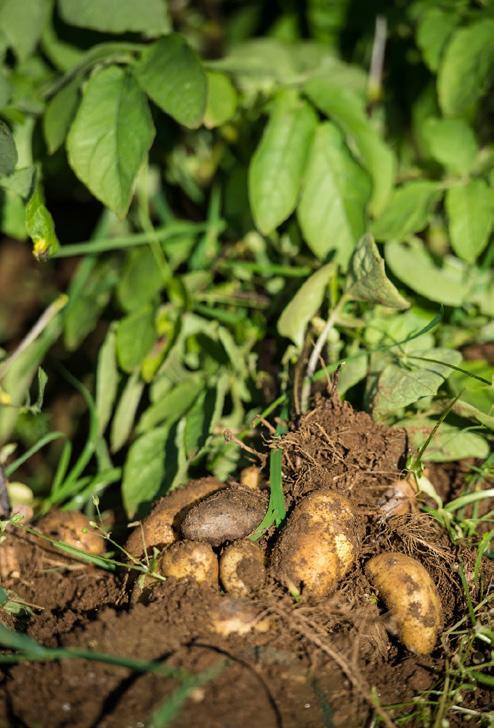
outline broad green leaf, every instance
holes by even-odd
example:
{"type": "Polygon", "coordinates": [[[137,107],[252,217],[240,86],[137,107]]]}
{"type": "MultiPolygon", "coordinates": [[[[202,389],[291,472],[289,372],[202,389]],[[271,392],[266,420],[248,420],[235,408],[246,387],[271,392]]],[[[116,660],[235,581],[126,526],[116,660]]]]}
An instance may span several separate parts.
{"type": "Polygon", "coordinates": [[[461,369],[481,377],[492,383],[486,384],[462,372],[454,372],[448,381],[448,385],[453,395],[460,396],[454,408],[455,413],[468,417],[473,417],[491,429],[494,429],[494,388],[492,382],[494,382],[494,367],[483,360],[463,361],[461,369]]]}
{"type": "Polygon", "coordinates": [[[432,71],[437,71],[445,47],[459,20],[459,15],[453,7],[450,11],[446,8],[434,7],[430,7],[422,16],[419,21],[416,36],[417,44],[421,50],[425,62],[432,71]]]}
{"type": "Polygon", "coordinates": [[[420,180],[407,183],[396,189],[391,196],[382,214],[375,222],[372,227],[372,231],[377,240],[390,241],[400,241],[408,236],[425,228],[441,194],[438,184],[432,181],[420,180]]]}
{"type": "Polygon", "coordinates": [[[41,260],[45,260],[55,254],[58,250],[60,246],[55,230],[54,222],[51,214],[45,205],[39,185],[38,183],[35,187],[32,195],[26,204],[25,211],[25,222],[26,230],[33,242],[33,253],[36,259],[41,260]]]}
{"type": "Polygon", "coordinates": [[[446,194],[446,209],[448,217],[451,245],[458,256],[469,263],[473,263],[485,248],[488,242],[494,223],[494,197],[492,191],[482,179],[474,179],[464,185],[450,188],[446,194]]]}
{"type": "Polygon", "coordinates": [[[414,238],[409,244],[392,243],[385,246],[385,253],[386,261],[394,275],[413,290],[429,300],[451,306],[461,306],[468,296],[472,289],[472,277],[471,273],[462,262],[451,256],[446,257],[440,267],[431,257],[422,241],[414,238]]]}
{"type": "Polygon", "coordinates": [[[145,410],[142,415],[137,426],[137,432],[140,434],[149,430],[164,422],[169,426],[177,421],[184,416],[197,399],[200,393],[206,386],[202,377],[193,375],[184,381],[178,384],[168,391],[145,410]]]}
{"type": "Polygon", "coordinates": [[[92,29],[98,31],[118,34],[127,32],[144,33],[150,37],[157,36],[169,30],[169,22],[166,10],[166,3],[162,0],[146,0],[142,3],[131,0],[58,0],[58,9],[63,20],[70,25],[92,29]]]}
{"type": "Polygon", "coordinates": [[[336,267],[334,263],[330,263],[323,266],[306,280],[285,308],[278,321],[277,328],[280,335],[289,338],[300,348],[302,347],[307,325],[322,305],[329,282],[335,273],[336,267]]]}
{"type": "Polygon", "coordinates": [[[208,92],[206,110],[204,116],[204,123],[207,128],[214,128],[222,125],[231,119],[236,112],[238,100],[238,93],[228,77],[224,74],[216,72],[207,72],[208,92]]]}
{"type": "Polygon", "coordinates": [[[110,66],[100,71],[89,79],[85,88],[82,100],[67,138],[67,147],[69,162],[75,173],[96,197],[121,217],[125,216],[130,203],[137,174],[145,158],[154,137],[154,128],[146,99],[132,75],[117,66],[110,66]]]}
{"type": "Polygon", "coordinates": [[[361,351],[351,355],[343,361],[336,382],[336,388],[340,396],[352,387],[365,378],[368,370],[368,362],[369,356],[367,351],[361,351]]]}
{"type": "Polygon", "coordinates": [[[25,226],[25,206],[22,200],[17,194],[7,190],[0,190],[0,228],[4,234],[15,239],[24,241],[28,238],[25,226]]]}
{"type": "Polygon", "coordinates": [[[130,448],[124,468],[122,487],[122,497],[127,514],[130,519],[134,517],[140,506],[151,503],[160,490],[160,486],[164,476],[164,449],[167,438],[168,427],[161,427],[150,431],[135,441],[130,448]]]}
{"type": "Polygon", "coordinates": [[[120,303],[125,310],[130,311],[141,307],[153,300],[164,284],[163,278],[155,257],[149,247],[136,248],[129,253],[118,285],[117,292],[120,303]]]}
{"type": "Polygon", "coordinates": [[[466,27],[455,31],[447,47],[441,64],[439,68],[437,83],[440,106],[444,114],[451,117],[464,116],[469,117],[474,111],[478,102],[487,89],[494,63],[494,19],[485,18],[466,27]]]}
{"type": "Polygon", "coordinates": [[[80,96],[79,92],[81,81],[80,77],[76,77],[52,97],[47,105],[43,118],[43,131],[49,153],[52,154],[64,143],[68,130],[77,110],[80,96]]]}
{"type": "Polygon", "coordinates": [[[17,161],[17,152],[15,142],[9,127],[0,119],[0,176],[11,175],[16,167],[17,161]]]}
{"type": "Polygon", "coordinates": [[[439,388],[447,379],[453,371],[448,365],[458,365],[462,358],[459,352],[446,349],[437,348],[423,351],[416,351],[413,356],[420,356],[429,361],[413,358],[410,354],[408,358],[399,364],[388,364],[382,371],[379,376],[372,406],[373,415],[379,418],[395,414],[398,410],[416,402],[421,398],[434,396],[439,388]]]}
{"type": "Polygon", "coordinates": [[[199,58],[180,34],[170,34],[160,39],[145,49],[140,60],[135,69],[137,79],[141,87],[158,106],[182,125],[191,128],[199,127],[206,107],[207,93],[207,78],[199,58]]]}
{"type": "Polygon", "coordinates": [[[227,382],[227,377],[223,376],[218,382],[217,386],[205,389],[198,398],[185,417],[184,441],[185,449],[185,453],[188,459],[192,459],[198,455],[206,443],[216,424],[221,414],[223,407],[227,382]]]}
{"type": "Polygon", "coordinates": [[[475,135],[470,125],[461,119],[448,119],[428,118],[423,126],[422,133],[429,150],[430,155],[447,169],[459,175],[465,175],[470,171],[476,159],[478,152],[478,147],[475,135]]]}
{"type": "Polygon", "coordinates": [[[49,15],[51,6],[50,0],[14,0],[1,0],[0,5],[0,27],[15,55],[22,61],[28,58],[35,48],[40,38],[49,15]]]}
{"type": "Polygon", "coordinates": [[[289,217],[296,207],[303,174],[317,122],[316,115],[312,108],[292,91],[286,91],[279,94],[274,103],[273,109],[261,140],[252,158],[249,169],[249,199],[255,223],[261,232],[268,234],[289,217]]]}
{"type": "Polygon", "coordinates": [[[149,352],[155,340],[156,336],[154,321],[155,317],[153,307],[147,306],[134,312],[123,318],[118,324],[117,333],[117,354],[120,367],[125,371],[130,373],[138,367],[149,352]]]}
{"type": "Polygon", "coordinates": [[[379,346],[384,347],[400,342],[400,351],[411,353],[418,349],[423,350],[434,346],[434,337],[432,333],[426,332],[416,335],[428,325],[433,317],[432,312],[416,306],[414,306],[407,311],[398,313],[379,308],[374,308],[371,315],[366,318],[364,337],[365,342],[372,348],[379,346]]]}
{"type": "Polygon", "coordinates": [[[94,328],[103,310],[109,301],[112,291],[118,280],[118,268],[114,259],[100,261],[94,256],[86,256],[80,264],[69,288],[69,303],[64,313],[64,339],[66,347],[70,350],[75,350],[83,340],[94,328]]]}
{"type": "MultiPolygon", "coordinates": [[[[445,462],[470,458],[476,458],[485,459],[489,453],[489,444],[479,435],[443,422],[436,431],[423,456],[423,461],[436,462],[445,462]]],[[[406,428],[412,446],[418,450],[422,447],[437,422],[431,419],[423,417],[416,417],[407,419],[395,425],[406,428]]]]}
{"type": "Polygon", "coordinates": [[[104,433],[107,425],[111,417],[116,396],[119,378],[116,355],[116,333],[114,328],[110,327],[99,351],[96,378],[96,409],[98,420],[100,433],[104,433]]]}
{"type": "Polygon", "coordinates": [[[59,70],[63,72],[68,71],[81,62],[85,54],[84,49],[77,47],[62,39],[57,35],[54,27],[53,20],[49,20],[46,24],[41,40],[42,50],[50,62],[59,70]]]}
{"type": "Polygon", "coordinates": [[[408,308],[410,304],[399,292],[391,281],[386,277],[384,262],[371,235],[367,234],[361,238],[356,247],[351,260],[348,281],[348,287],[344,294],[350,299],[369,302],[374,304],[378,303],[385,306],[401,310],[408,308]]]}
{"type": "Polygon", "coordinates": [[[316,107],[342,128],[346,136],[349,146],[370,174],[373,184],[369,207],[374,216],[379,215],[384,208],[393,187],[396,169],[395,157],[389,146],[383,141],[365,113],[365,100],[348,87],[333,80],[326,74],[322,77],[316,77],[308,81],[304,86],[304,90],[316,107]]]}
{"type": "Polygon", "coordinates": [[[131,433],[135,418],[136,413],[144,388],[144,383],[140,378],[137,372],[134,372],[127,381],[116,409],[111,428],[111,449],[113,453],[118,452],[127,441],[131,433]]]}
{"type": "Polygon", "coordinates": [[[330,251],[336,251],[336,260],[346,268],[350,257],[357,241],[364,232],[366,219],[365,210],[370,194],[370,182],[366,173],[353,159],[348,150],[338,129],[332,123],[326,122],[319,126],[316,132],[309,156],[303,181],[301,197],[297,212],[304,237],[311,250],[321,259],[325,258],[330,251]]]}
{"type": "Polygon", "coordinates": [[[8,176],[0,178],[0,187],[11,192],[13,192],[24,200],[28,200],[32,196],[34,188],[36,174],[34,165],[18,169],[8,176]]]}

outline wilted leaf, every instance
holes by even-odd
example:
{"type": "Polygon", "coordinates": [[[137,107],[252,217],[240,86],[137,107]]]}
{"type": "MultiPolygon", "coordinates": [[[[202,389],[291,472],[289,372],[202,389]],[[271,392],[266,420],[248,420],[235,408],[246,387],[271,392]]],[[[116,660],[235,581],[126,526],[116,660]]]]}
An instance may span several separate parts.
{"type": "Polygon", "coordinates": [[[405,309],[410,306],[409,302],[403,298],[394,285],[386,276],[383,260],[371,235],[366,234],[359,241],[350,262],[349,281],[349,286],[345,293],[346,296],[354,300],[367,301],[371,303],[378,303],[391,308],[405,309]]]}
{"type": "Polygon", "coordinates": [[[124,468],[122,487],[122,495],[127,515],[132,519],[141,505],[151,503],[159,491],[164,474],[164,449],[168,431],[167,426],[149,431],[134,442],[130,448],[124,468]]]}
{"type": "Polygon", "coordinates": [[[317,312],[322,304],[329,281],[335,273],[336,267],[333,262],[323,266],[306,280],[285,308],[278,321],[277,328],[280,335],[289,338],[301,349],[303,343],[307,324],[317,312]]]}
{"type": "Polygon", "coordinates": [[[51,214],[45,206],[39,185],[36,185],[32,194],[25,207],[25,222],[26,230],[33,242],[33,255],[39,260],[44,260],[54,255],[58,250],[60,246],[55,230],[54,222],[51,214]]]}
{"type": "Polygon", "coordinates": [[[448,216],[451,244],[454,250],[458,256],[469,263],[474,262],[487,245],[494,222],[494,197],[493,192],[482,179],[474,179],[463,185],[449,189],[446,194],[446,208],[448,216]]]}
{"type": "Polygon", "coordinates": [[[437,183],[424,180],[420,180],[407,183],[396,189],[390,198],[387,205],[382,214],[375,222],[372,227],[372,231],[377,240],[390,241],[400,241],[410,235],[423,229],[427,224],[441,194],[437,183]]]}
{"type": "Polygon", "coordinates": [[[364,232],[366,217],[366,206],[370,193],[370,181],[367,175],[351,156],[338,129],[328,121],[319,126],[312,145],[302,186],[301,199],[298,208],[298,217],[305,240],[313,252],[322,260],[331,251],[336,251],[336,260],[346,266],[357,241],[364,232]]]}

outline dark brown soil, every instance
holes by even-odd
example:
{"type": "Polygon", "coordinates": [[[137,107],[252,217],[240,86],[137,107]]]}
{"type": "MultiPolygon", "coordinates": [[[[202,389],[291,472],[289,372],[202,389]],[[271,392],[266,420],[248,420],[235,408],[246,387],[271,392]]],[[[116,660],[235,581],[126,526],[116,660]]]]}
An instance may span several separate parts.
{"type": "MultiPolygon", "coordinates": [[[[170,669],[196,674],[212,669],[209,680],[192,688],[170,724],[175,728],[233,728],[240,725],[264,728],[364,728],[373,714],[371,691],[375,690],[381,706],[407,703],[419,692],[439,685],[446,661],[455,652],[454,638],[443,638],[430,656],[418,657],[408,652],[390,631],[391,622],[364,572],[367,559],[389,549],[417,557],[432,576],[441,596],[446,630],[467,613],[458,573],[459,563],[473,564],[476,556],[465,549],[454,549],[445,533],[431,517],[416,512],[387,518],[378,506],[404,466],[407,447],[405,431],[387,429],[333,396],[319,401],[315,409],[300,420],[283,439],[283,480],[289,512],[309,491],[327,487],[349,498],[359,518],[360,559],[331,596],[317,602],[294,601],[278,581],[273,568],[264,586],[247,602],[229,602],[232,598],[211,587],[202,587],[190,580],[167,580],[131,599],[128,579],[77,563],[37,543],[32,537],[11,535],[3,546],[3,584],[34,606],[32,616],[16,625],[45,646],[77,647],[136,660],[158,661],[168,670],[167,675],[135,671],[119,666],[78,659],[24,663],[4,668],[0,689],[0,726],[27,726],[31,728],[139,728],[149,724],[150,716],[181,684],[170,669]],[[239,604],[255,617],[249,632],[226,637],[217,631],[216,615],[226,607],[236,610],[239,604]],[[6,545],[14,544],[14,553],[10,568],[6,545]]],[[[411,706],[381,710],[381,724],[392,726],[411,706]]],[[[268,561],[277,535],[272,529],[262,541],[268,561]]],[[[471,702],[479,711],[489,698],[479,689],[471,702]]],[[[478,587],[470,570],[465,570],[473,598],[478,587]]],[[[463,725],[448,714],[451,726],[463,725]]]]}

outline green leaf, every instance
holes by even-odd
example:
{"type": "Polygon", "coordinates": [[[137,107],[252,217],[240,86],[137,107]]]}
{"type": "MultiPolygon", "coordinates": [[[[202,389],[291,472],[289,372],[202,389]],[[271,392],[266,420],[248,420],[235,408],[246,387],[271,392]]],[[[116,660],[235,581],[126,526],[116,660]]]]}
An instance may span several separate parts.
{"type": "Polygon", "coordinates": [[[249,199],[255,223],[260,231],[267,235],[288,218],[296,206],[301,184],[302,177],[317,121],[315,113],[307,103],[300,100],[293,91],[284,91],[277,96],[269,120],[259,144],[252,158],[249,169],[249,199]]]}
{"type": "Polygon", "coordinates": [[[456,414],[470,418],[474,418],[491,429],[494,429],[494,388],[492,384],[494,377],[494,367],[483,360],[464,361],[461,368],[470,373],[487,379],[491,384],[486,384],[462,372],[453,372],[447,383],[453,395],[459,397],[453,409],[456,414]]]}
{"type": "Polygon", "coordinates": [[[373,184],[370,205],[370,210],[374,216],[381,214],[393,187],[396,169],[395,157],[389,146],[381,139],[377,131],[365,113],[365,102],[363,97],[359,97],[352,89],[331,80],[327,74],[323,77],[316,77],[308,81],[304,86],[304,90],[314,104],[318,108],[332,120],[340,126],[346,136],[350,148],[370,174],[373,184]]]}
{"type": "Polygon", "coordinates": [[[476,159],[478,152],[478,147],[475,135],[470,125],[461,119],[446,119],[428,118],[425,123],[422,130],[423,135],[431,156],[446,168],[456,174],[465,175],[470,171],[476,159]]]}
{"type": "Polygon", "coordinates": [[[461,306],[468,296],[472,288],[472,278],[471,274],[462,262],[451,256],[445,257],[440,268],[435,262],[420,239],[414,239],[407,244],[393,243],[386,246],[385,251],[386,261],[394,275],[413,290],[429,300],[451,306],[461,306]]]}
{"type": "Polygon", "coordinates": [[[8,43],[20,61],[26,60],[31,54],[37,45],[49,16],[51,5],[50,0],[24,0],[20,2],[16,0],[3,0],[0,4],[0,27],[7,39],[8,43]]]}
{"type": "Polygon", "coordinates": [[[454,117],[471,116],[475,109],[479,100],[487,90],[494,62],[494,20],[487,17],[465,28],[461,28],[454,33],[446,49],[439,71],[437,82],[439,102],[444,115],[454,117]]]}
{"type": "Polygon", "coordinates": [[[89,79],[79,108],[67,138],[67,147],[69,162],[75,173],[96,197],[122,218],[125,214],[130,204],[136,177],[154,138],[154,129],[146,98],[131,75],[117,66],[111,66],[100,71],[89,79]]]}
{"type": "Polygon", "coordinates": [[[9,128],[6,123],[0,120],[0,176],[11,175],[16,167],[17,161],[17,151],[13,136],[9,128]]]}
{"type": "Polygon", "coordinates": [[[416,34],[417,44],[421,50],[425,62],[432,71],[437,71],[446,44],[452,34],[460,19],[459,15],[454,8],[450,9],[435,7],[430,7],[422,16],[419,21],[416,34]]]}
{"type": "Polygon", "coordinates": [[[494,199],[492,191],[482,179],[475,179],[464,185],[448,189],[446,195],[446,209],[448,217],[451,245],[458,256],[470,264],[474,262],[487,245],[494,222],[494,199]]]}
{"type": "Polygon", "coordinates": [[[117,293],[120,303],[125,310],[130,311],[141,308],[154,299],[164,284],[162,275],[152,251],[148,246],[143,248],[136,248],[129,253],[118,286],[117,293]]]}
{"type": "Polygon", "coordinates": [[[183,37],[177,34],[170,34],[147,47],[135,69],[137,79],[141,87],[158,106],[182,125],[194,129],[200,125],[206,108],[207,92],[207,80],[205,72],[199,59],[183,37]]]}
{"type": "Polygon", "coordinates": [[[300,348],[302,347],[307,325],[322,305],[329,282],[335,273],[336,267],[334,263],[330,263],[323,266],[306,280],[283,311],[278,321],[277,328],[280,335],[289,338],[300,348]]]}
{"type": "Polygon", "coordinates": [[[154,319],[155,317],[153,307],[147,306],[132,313],[125,317],[119,322],[117,330],[117,353],[120,366],[124,371],[130,373],[138,367],[149,352],[156,338],[154,319]]]}
{"type": "Polygon", "coordinates": [[[25,220],[26,230],[33,242],[33,255],[39,260],[45,260],[55,254],[58,250],[60,246],[55,230],[54,223],[52,216],[44,204],[40,186],[37,184],[32,195],[28,201],[25,208],[25,220]]]}
{"type": "Polygon", "coordinates": [[[168,432],[167,426],[153,430],[145,434],[135,441],[130,448],[124,468],[122,487],[122,496],[125,509],[130,519],[134,516],[141,505],[151,503],[159,491],[164,475],[164,449],[168,432]]]}
{"type": "Polygon", "coordinates": [[[344,295],[350,299],[369,302],[374,304],[378,303],[388,307],[403,310],[410,306],[409,302],[403,298],[394,285],[386,276],[384,262],[371,235],[365,234],[358,243],[351,260],[348,281],[348,287],[344,295]]]}
{"type": "Polygon", "coordinates": [[[369,358],[368,352],[362,351],[351,355],[343,361],[336,382],[336,389],[340,396],[352,387],[365,378],[368,370],[369,358]]]}
{"type": "Polygon", "coordinates": [[[220,126],[230,120],[234,115],[236,111],[238,102],[238,93],[228,77],[224,74],[216,72],[207,72],[208,92],[206,110],[204,116],[204,123],[207,128],[214,128],[220,126]]]}
{"type": "Polygon", "coordinates": [[[434,396],[441,385],[445,382],[452,372],[449,364],[458,365],[462,358],[459,352],[446,349],[437,348],[428,350],[415,352],[414,355],[436,361],[425,361],[409,357],[399,364],[387,364],[379,376],[372,406],[373,415],[379,418],[395,414],[398,410],[416,402],[421,398],[434,396]]]}
{"type": "Polygon", "coordinates": [[[111,429],[111,449],[113,453],[118,452],[127,441],[130,435],[144,387],[144,382],[140,379],[139,375],[136,371],[128,379],[117,406],[111,429]]]}
{"type": "Polygon", "coordinates": [[[94,256],[87,256],[80,264],[76,274],[73,278],[69,290],[69,303],[65,310],[64,321],[64,338],[66,347],[70,350],[75,350],[86,336],[93,330],[102,312],[109,300],[113,289],[118,279],[118,269],[114,259],[100,261],[94,256]]]}
{"type": "Polygon", "coordinates": [[[99,351],[96,378],[96,409],[98,420],[100,433],[104,433],[107,425],[111,417],[116,396],[119,378],[116,355],[116,333],[114,328],[110,327],[99,351]]]}
{"type": "Polygon", "coordinates": [[[185,453],[188,459],[192,459],[198,455],[206,443],[209,436],[212,432],[222,412],[226,388],[227,380],[226,375],[219,380],[218,385],[204,390],[200,395],[185,417],[184,441],[185,449],[185,453]]]}
{"type": "Polygon", "coordinates": [[[76,112],[80,96],[79,91],[81,83],[80,77],[76,77],[67,84],[57,93],[52,97],[47,105],[43,118],[43,131],[49,153],[52,154],[64,143],[68,130],[76,112]]]}
{"type": "Polygon", "coordinates": [[[336,260],[346,267],[356,243],[365,230],[365,209],[370,193],[370,183],[367,175],[351,156],[338,129],[328,121],[318,127],[311,149],[302,186],[302,193],[297,213],[304,237],[308,245],[318,258],[323,259],[332,250],[336,250],[336,260]]]}
{"type": "Polygon", "coordinates": [[[164,422],[169,426],[173,424],[184,416],[197,399],[199,395],[204,388],[204,381],[202,377],[194,375],[175,386],[145,410],[140,419],[136,430],[140,434],[149,430],[164,422]]]}
{"type": "MultiPolygon", "coordinates": [[[[431,462],[445,462],[473,458],[485,459],[489,453],[488,443],[479,435],[443,422],[437,430],[423,455],[423,460],[431,462]]],[[[406,419],[396,425],[406,429],[412,446],[418,450],[422,447],[433,428],[437,424],[435,420],[423,417],[417,417],[406,419]]]]}
{"type": "Polygon", "coordinates": [[[412,234],[421,230],[426,226],[433,211],[439,199],[441,193],[437,183],[424,180],[408,182],[395,190],[382,214],[371,227],[376,239],[385,241],[392,240],[400,241],[412,234]]]}
{"type": "Polygon", "coordinates": [[[0,187],[16,194],[26,201],[32,196],[34,188],[36,174],[34,165],[18,169],[8,176],[0,178],[0,187]]]}
{"type": "Polygon", "coordinates": [[[128,32],[143,33],[150,37],[157,36],[169,30],[169,22],[166,10],[166,3],[162,0],[147,0],[143,3],[137,3],[133,0],[58,0],[58,9],[63,20],[68,24],[103,32],[119,34],[128,32]]]}

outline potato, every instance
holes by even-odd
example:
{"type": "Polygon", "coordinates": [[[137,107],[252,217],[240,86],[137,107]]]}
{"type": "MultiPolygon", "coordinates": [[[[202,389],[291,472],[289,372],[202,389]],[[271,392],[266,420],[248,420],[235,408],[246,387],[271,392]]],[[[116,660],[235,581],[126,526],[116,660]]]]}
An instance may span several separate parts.
{"type": "Polygon", "coordinates": [[[260,611],[251,603],[244,600],[223,596],[219,601],[216,607],[211,610],[210,617],[210,622],[212,631],[224,637],[227,637],[233,634],[242,635],[246,634],[254,630],[260,632],[267,632],[271,627],[271,620],[266,617],[260,618],[260,611]]]}
{"type": "Polygon", "coordinates": [[[416,501],[417,490],[409,480],[405,479],[398,479],[392,483],[390,487],[385,492],[379,503],[380,509],[386,516],[403,515],[417,510],[416,501]]]}
{"type": "Polygon", "coordinates": [[[151,512],[143,521],[141,525],[137,526],[130,535],[125,545],[125,549],[132,557],[141,558],[144,554],[146,549],[151,549],[156,546],[161,547],[173,543],[176,539],[174,528],[183,511],[200,499],[224,487],[223,483],[213,476],[191,481],[185,486],[160,499],[151,512]]]}
{"type": "Polygon", "coordinates": [[[53,510],[38,522],[37,527],[41,532],[52,538],[84,551],[90,554],[97,555],[105,552],[105,541],[101,534],[94,528],[90,524],[89,518],[79,511],[67,511],[53,510]]]}
{"type": "Polygon", "coordinates": [[[179,541],[167,547],[159,559],[158,570],[164,576],[179,579],[190,577],[200,584],[206,584],[217,587],[218,583],[218,563],[217,558],[211,546],[203,542],[179,541]]]}
{"type": "Polygon", "coordinates": [[[264,553],[259,545],[251,541],[241,540],[233,543],[225,548],[220,557],[219,566],[221,582],[225,590],[229,593],[241,596],[245,596],[258,589],[263,585],[265,578],[264,553]]]}
{"type": "Polygon", "coordinates": [[[248,488],[252,490],[260,490],[263,482],[260,469],[256,465],[252,465],[242,469],[240,473],[240,482],[241,486],[248,488]]]}
{"type": "Polygon", "coordinates": [[[399,552],[385,552],[371,559],[366,566],[366,573],[390,610],[397,629],[398,637],[408,650],[420,655],[427,655],[432,651],[436,643],[443,621],[442,607],[438,592],[429,574],[418,560],[399,552]]]}
{"type": "Polygon", "coordinates": [[[267,501],[261,494],[241,487],[228,487],[209,496],[191,508],[186,515],[183,521],[181,530],[184,538],[194,540],[205,541],[217,547],[227,541],[232,541],[243,538],[252,532],[262,519],[266,511],[267,501]]]}
{"type": "Polygon", "coordinates": [[[332,592],[341,578],[349,572],[356,558],[358,549],[357,520],[351,504],[347,498],[326,488],[309,493],[295,508],[289,517],[273,553],[274,575],[284,583],[293,595],[314,598],[321,598],[332,592]]]}

